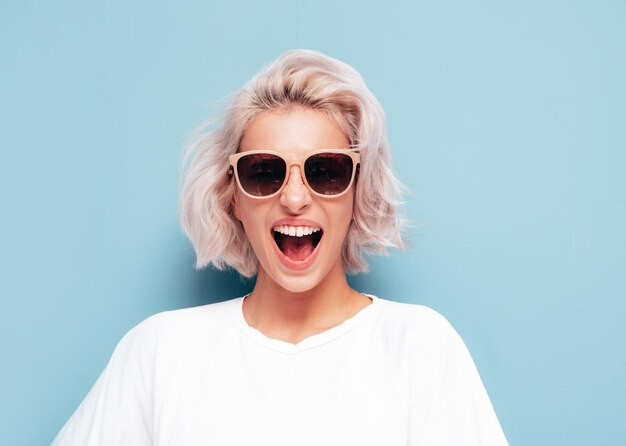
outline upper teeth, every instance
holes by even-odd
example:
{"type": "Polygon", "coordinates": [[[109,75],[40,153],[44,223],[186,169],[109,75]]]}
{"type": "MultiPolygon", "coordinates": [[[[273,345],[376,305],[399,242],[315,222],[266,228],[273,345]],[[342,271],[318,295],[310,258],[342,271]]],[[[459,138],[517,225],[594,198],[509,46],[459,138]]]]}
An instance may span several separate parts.
{"type": "Polygon", "coordinates": [[[318,227],[300,226],[296,226],[282,225],[280,226],[276,226],[272,229],[276,232],[291,236],[301,237],[307,235],[309,235],[322,229],[318,227]]]}

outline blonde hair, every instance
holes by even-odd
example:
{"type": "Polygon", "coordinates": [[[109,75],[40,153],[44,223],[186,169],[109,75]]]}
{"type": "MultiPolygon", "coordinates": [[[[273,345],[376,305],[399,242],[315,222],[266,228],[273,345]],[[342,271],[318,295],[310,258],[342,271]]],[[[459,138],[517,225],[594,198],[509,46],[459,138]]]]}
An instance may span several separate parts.
{"type": "Polygon", "coordinates": [[[213,121],[203,122],[190,139],[183,162],[182,190],[180,196],[179,210],[183,230],[191,241],[196,253],[196,268],[200,269],[210,264],[221,270],[230,266],[247,278],[257,273],[258,261],[240,223],[233,214],[231,207],[235,184],[227,173],[229,155],[237,152],[240,141],[248,123],[261,112],[303,107],[323,111],[343,129],[351,144],[361,151],[361,163],[354,204],[354,216],[342,248],[343,265],[347,273],[367,272],[364,254],[387,254],[388,247],[405,248],[405,241],[403,236],[407,222],[402,211],[404,186],[394,177],[383,109],[356,70],[341,61],[311,50],[293,50],[285,53],[265,69],[258,73],[233,96],[222,117],[215,126],[213,121]]]}

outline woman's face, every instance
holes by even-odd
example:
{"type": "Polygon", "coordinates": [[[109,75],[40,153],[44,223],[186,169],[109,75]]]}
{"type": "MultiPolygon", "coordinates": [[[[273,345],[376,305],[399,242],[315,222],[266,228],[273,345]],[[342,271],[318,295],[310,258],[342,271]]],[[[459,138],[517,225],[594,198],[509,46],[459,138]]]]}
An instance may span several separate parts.
{"type": "MultiPolygon", "coordinates": [[[[293,165],[289,168],[287,184],[278,195],[270,198],[252,198],[246,195],[236,186],[233,208],[233,212],[240,221],[259,261],[259,278],[265,274],[279,286],[291,292],[305,292],[320,284],[332,269],[340,269],[343,276],[341,249],[352,217],[354,194],[354,184],[347,193],[337,197],[321,197],[312,193],[304,183],[299,166],[293,165]],[[305,234],[312,230],[321,230],[302,237],[292,236],[287,233],[301,231],[305,234]]],[[[337,124],[320,111],[308,109],[297,109],[284,112],[274,111],[261,113],[250,122],[240,143],[240,152],[265,149],[280,153],[286,158],[303,159],[312,151],[322,149],[339,149],[348,147],[350,143],[337,124]]]]}

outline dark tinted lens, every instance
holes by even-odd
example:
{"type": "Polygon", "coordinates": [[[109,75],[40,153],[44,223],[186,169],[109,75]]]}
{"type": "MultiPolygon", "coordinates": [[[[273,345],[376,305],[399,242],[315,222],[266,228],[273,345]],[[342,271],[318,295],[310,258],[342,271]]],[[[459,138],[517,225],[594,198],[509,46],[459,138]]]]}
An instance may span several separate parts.
{"type": "Polygon", "coordinates": [[[318,193],[326,195],[336,195],[342,193],[349,185],[352,176],[353,168],[352,158],[346,154],[340,153],[319,153],[309,157],[304,164],[306,178],[311,188],[318,193]]]}
{"type": "Polygon", "coordinates": [[[243,189],[249,194],[255,196],[265,196],[270,195],[278,191],[284,182],[286,171],[286,164],[284,160],[276,155],[268,154],[253,154],[241,157],[238,161],[237,169],[239,180],[243,189]]]}

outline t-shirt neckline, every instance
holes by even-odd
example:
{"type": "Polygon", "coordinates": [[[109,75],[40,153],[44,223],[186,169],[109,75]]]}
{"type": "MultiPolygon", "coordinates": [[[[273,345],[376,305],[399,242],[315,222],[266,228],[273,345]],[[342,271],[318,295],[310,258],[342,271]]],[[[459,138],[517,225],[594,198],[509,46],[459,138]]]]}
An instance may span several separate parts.
{"type": "Polygon", "coordinates": [[[380,299],[374,295],[363,293],[362,294],[372,299],[372,302],[353,316],[345,320],[340,324],[322,332],[307,337],[295,344],[277,339],[271,338],[267,336],[257,329],[250,326],[245,319],[243,313],[243,301],[246,296],[242,296],[234,300],[231,314],[231,318],[234,324],[246,335],[259,344],[270,349],[283,353],[290,354],[295,354],[299,352],[316,348],[333,341],[347,333],[376,311],[380,303],[380,299]]]}

